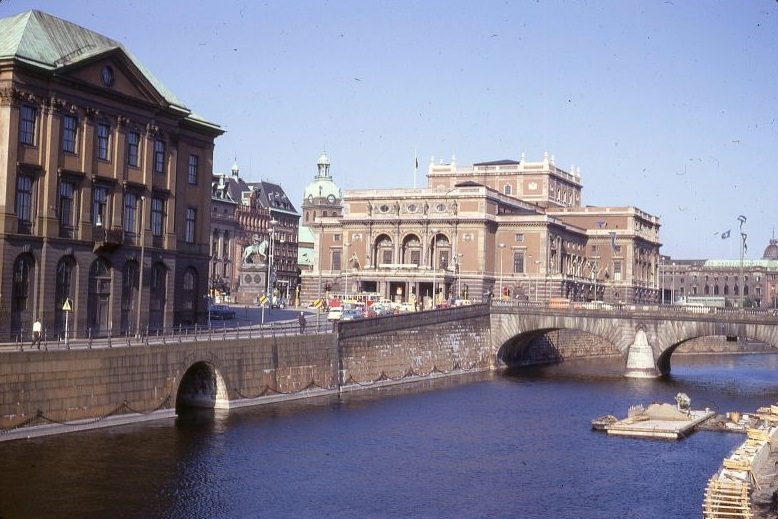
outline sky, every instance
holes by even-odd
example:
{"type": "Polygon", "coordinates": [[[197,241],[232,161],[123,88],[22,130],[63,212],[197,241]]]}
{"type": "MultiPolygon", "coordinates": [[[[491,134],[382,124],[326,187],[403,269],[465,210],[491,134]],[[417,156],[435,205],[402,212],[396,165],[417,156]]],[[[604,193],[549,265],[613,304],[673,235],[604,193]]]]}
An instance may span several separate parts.
{"type": "Polygon", "coordinates": [[[738,259],[741,215],[746,216],[747,258],[759,259],[778,226],[778,3],[774,0],[579,0],[478,0],[191,1],[177,0],[0,0],[0,18],[37,8],[121,42],[192,110],[226,130],[216,141],[213,171],[227,173],[236,160],[245,180],[278,182],[298,208],[322,150],[330,156],[332,177],[342,190],[423,187],[429,161],[463,164],[504,159],[540,161],[547,151],[562,169],[581,168],[584,206],[634,206],[661,219],[662,253],[678,259],[738,259]],[[719,237],[731,229],[730,239],[719,237]]]}

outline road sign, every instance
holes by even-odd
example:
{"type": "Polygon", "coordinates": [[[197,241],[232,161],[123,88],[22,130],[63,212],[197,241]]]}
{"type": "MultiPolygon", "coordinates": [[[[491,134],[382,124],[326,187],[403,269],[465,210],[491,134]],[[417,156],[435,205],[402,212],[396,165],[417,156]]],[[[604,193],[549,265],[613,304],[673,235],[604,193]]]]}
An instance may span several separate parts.
{"type": "Polygon", "coordinates": [[[72,311],[72,307],[71,300],[68,298],[67,297],[63,305],[62,309],[64,312],[68,312],[72,311]]]}
{"type": "Polygon", "coordinates": [[[264,305],[267,303],[268,299],[266,296],[261,296],[259,300],[260,304],[260,305],[264,305]]]}

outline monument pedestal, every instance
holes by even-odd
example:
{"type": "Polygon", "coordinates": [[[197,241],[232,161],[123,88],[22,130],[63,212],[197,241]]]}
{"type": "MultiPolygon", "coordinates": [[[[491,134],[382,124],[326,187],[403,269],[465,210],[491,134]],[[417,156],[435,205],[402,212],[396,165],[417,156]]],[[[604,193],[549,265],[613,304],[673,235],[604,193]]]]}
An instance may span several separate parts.
{"type": "Polygon", "coordinates": [[[267,284],[267,265],[254,265],[248,264],[240,266],[240,282],[237,297],[238,303],[243,304],[256,304],[259,296],[265,295],[267,284]]]}

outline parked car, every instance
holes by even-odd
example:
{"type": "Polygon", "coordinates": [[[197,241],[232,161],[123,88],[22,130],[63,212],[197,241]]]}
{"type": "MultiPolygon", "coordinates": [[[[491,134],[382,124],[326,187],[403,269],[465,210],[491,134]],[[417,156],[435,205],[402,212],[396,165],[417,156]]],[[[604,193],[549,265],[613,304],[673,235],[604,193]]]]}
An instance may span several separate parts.
{"type": "Polygon", "coordinates": [[[340,320],[344,321],[360,319],[364,316],[360,308],[353,308],[351,309],[347,309],[343,311],[340,320]]]}
{"type": "Polygon", "coordinates": [[[215,305],[210,308],[209,313],[211,320],[223,320],[234,319],[236,314],[229,306],[225,305],[215,305]]]}
{"type": "Polygon", "coordinates": [[[330,321],[336,321],[340,320],[343,312],[343,308],[338,306],[339,307],[331,307],[327,315],[327,320],[330,321]]]}

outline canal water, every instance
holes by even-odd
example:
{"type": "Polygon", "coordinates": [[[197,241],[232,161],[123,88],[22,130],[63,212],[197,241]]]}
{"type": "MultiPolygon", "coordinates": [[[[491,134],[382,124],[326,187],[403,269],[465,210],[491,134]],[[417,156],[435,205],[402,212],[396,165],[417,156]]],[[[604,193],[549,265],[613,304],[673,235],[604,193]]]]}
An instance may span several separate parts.
{"type": "Polygon", "coordinates": [[[747,411],[778,401],[778,354],[673,357],[673,375],[661,380],[622,379],[617,367],[597,362],[465,377],[283,404],[235,410],[225,413],[192,413],[174,420],[0,444],[0,518],[129,518],[590,518],[700,518],[705,485],[726,454],[745,439],[739,434],[703,431],[677,442],[615,438],[590,430],[590,419],[603,414],[625,415],[628,405],[655,401],[672,402],[679,391],[687,392],[696,408],[709,407],[720,412],[747,411]]]}

